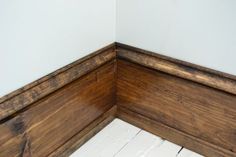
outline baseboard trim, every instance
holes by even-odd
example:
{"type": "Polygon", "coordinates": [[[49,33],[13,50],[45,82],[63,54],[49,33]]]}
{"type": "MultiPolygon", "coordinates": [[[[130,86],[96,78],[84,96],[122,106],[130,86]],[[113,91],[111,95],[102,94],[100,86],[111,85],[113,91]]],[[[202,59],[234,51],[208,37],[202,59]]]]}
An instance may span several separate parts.
{"type": "MultiPolygon", "coordinates": [[[[142,128],[168,140],[178,144],[209,157],[235,157],[236,153],[235,144],[236,136],[234,127],[236,123],[235,117],[236,109],[236,76],[228,74],[178,60],[124,44],[118,43],[114,43],[103,48],[40,79],[18,90],[0,98],[0,133],[4,135],[0,140],[0,150],[6,150],[7,147],[13,150],[4,153],[25,155],[32,156],[31,150],[53,157],[58,156],[64,157],[68,156],[104,127],[116,117],[120,118],[132,124],[142,128]],[[49,132],[44,128],[51,128],[44,122],[48,121],[49,125],[56,125],[59,120],[65,122],[58,112],[63,108],[69,116],[75,109],[77,113],[67,117],[68,120],[77,121],[76,114],[87,114],[78,118],[91,120],[82,124],[73,130],[73,134],[68,133],[61,139],[60,144],[49,150],[46,147],[40,148],[34,143],[36,135],[40,135],[37,131],[37,127],[45,129],[45,135],[49,132]],[[187,124],[181,123],[183,130],[170,125],[179,121],[169,113],[174,114],[173,111],[179,112],[180,108],[183,115],[179,114],[178,117],[184,119],[193,118],[193,122],[201,126],[197,135],[190,123],[187,124]],[[208,117],[213,126],[210,130],[206,130],[210,126],[203,126],[208,119],[203,120],[200,115],[208,117]],[[133,77],[135,72],[146,75],[148,80],[139,80],[137,76],[133,77]],[[155,93],[159,93],[166,101],[158,104],[155,93]],[[216,126],[223,126],[227,133],[220,133],[216,126]],[[224,136],[227,140],[232,139],[229,143],[222,145],[219,141],[225,141],[224,136]],[[196,115],[192,114],[188,107],[194,107],[196,115]],[[175,90],[184,87],[185,95],[183,95],[181,90],[175,90]],[[174,79],[178,80],[179,86],[175,85],[174,79]],[[158,118],[169,119],[166,121],[159,121],[158,118]],[[133,88],[139,90],[138,93],[132,92],[133,88]],[[37,119],[32,118],[32,114],[37,114],[37,119]],[[165,104],[170,106],[173,108],[165,108],[165,104]],[[72,102],[67,102],[71,95],[72,102]],[[78,91],[85,92],[82,96],[78,91]],[[145,99],[140,98],[145,94],[145,99]],[[66,100],[65,104],[59,103],[66,100]],[[204,131],[209,135],[203,135],[204,131]],[[77,101],[81,99],[84,103],[77,101]],[[220,120],[214,122],[215,118],[220,120]],[[216,132],[219,134],[214,138],[216,132]],[[172,87],[177,87],[173,91],[172,87]],[[50,111],[46,110],[51,107],[50,111]],[[133,65],[134,69],[130,69],[133,65]],[[155,81],[152,85],[151,81],[155,81]],[[191,103],[186,105],[187,102],[191,103]]],[[[42,140],[40,144],[41,147],[46,140],[42,140]]],[[[54,128],[56,134],[60,133],[54,128]]],[[[69,125],[73,128],[73,122],[69,125]]]]}
{"type": "Polygon", "coordinates": [[[229,93],[236,94],[236,76],[235,76],[214,70],[197,65],[182,61],[155,53],[127,45],[119,43],[116,43],[116,49],[118,58],[126,59],[126,60],[157,70],[173,75],[186,79],[211,87],[222,90],[229,93]]]}
{"type": "MultiPolygon", "coordinates": [[[[87,126],[98,118],[115,105],[115,73],[116,69],[115,66],[116,62],[113,60],[66,85],[54,92],[42,98],[38,101],[23,109],[0,122],[0,156],[47,156],[56,149],[69,140],[77,137],[75,134],[79,132],[85,132],[87,126]]],[[[79,136],[81,140],[85,140],[84,137],[79,136]]]]}
{"type": "MultiPolygon", "coordinates": [[[[118,59],[117,64],[116,103],[118,107],[128,109],[139,115],[141,115],[153,121],[163,123],[160,127],[167,126],[174,128],[180,132],[196,137],[192,142],[197,144],[199,140],[207,142],[217,146],[223,150],[228,150],[231,154],[235,154],[236,136],[235,132],[236,124],[235,116],[236,110],[235,101],[236,103],[236,95],[231,94],[178,77],[152,69],[146,67],[123,59],[118,59]]],[[[189,143],[184,142],[180,137],[175,139],[173,135],[169,140],[180,140],[176,143],[185,146],[189,144],[193,151],[202,152],[192,147],[190,141],[191,137],[187,142],[189,143]]],[[[202,150],[205,156],[215,157],[211,151],[208,155],[204,149],[202,150]]],[[[174,133],[174,130],[169,130],[170,133],[174,133]]],[[[165,130],[163,127],[163,133],[165,130]]]]}
{"type": "Polygon", "coordinates": [[[178,144],[205,156],[208,157],[234,157],[236,154],[227,150],[207,142],[202,140],[198,138],[185,133],[168,126],[162,123],[147,117],[136,112],[134,112],[128,109],[123,107],[119,107],[118,110],[117,117],[127,122],[145,130],[165,139],[174,143],[178,144]]]}
{"type": "Polygon", "coordinates": [[[116,58],[115,48],[115,44],[111,44],[89,55],[70,64],[46,76],[27,85],[22,88],[15,91],[1,98],[0,99],[0,121],[9,116],[26,107],[44,97],[75,80],[83,76],[99,67],[112,60],[116,58]]]}

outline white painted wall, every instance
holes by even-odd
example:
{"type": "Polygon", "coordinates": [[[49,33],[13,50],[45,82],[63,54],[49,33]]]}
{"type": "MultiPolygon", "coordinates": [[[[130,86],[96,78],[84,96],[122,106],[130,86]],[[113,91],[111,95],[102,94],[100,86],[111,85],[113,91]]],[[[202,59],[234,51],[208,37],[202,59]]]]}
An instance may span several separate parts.
{"type": "Polygon", "coordinates": [[[0,97],[29,83],[88,54],[115,41],[115,0],[0,0],[0,55],[1,59],[0,64],[0,97]]]}
{"type": "Polygon", "coordinates": [[[218,70],[236,75],[236,0],[117,0],[117,31],[116,40],[119,42],[131,45],[183,60],[218,70]]]}

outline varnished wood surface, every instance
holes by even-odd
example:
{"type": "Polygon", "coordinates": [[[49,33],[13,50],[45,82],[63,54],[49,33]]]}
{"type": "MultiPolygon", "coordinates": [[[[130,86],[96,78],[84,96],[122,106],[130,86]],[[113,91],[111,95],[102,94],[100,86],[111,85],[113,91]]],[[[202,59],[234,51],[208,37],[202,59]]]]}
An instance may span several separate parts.
{"type": "Polygon", "coordinates": [[[208,142],[232,152],[236,153],[236,96],[228,93],[193,82],[158,71],[149,69],[139,65],[118,59],[117,68],[118,75],[117,78],[117,106],[124,107],[138,114],[141,114],[158,122],[195,137],[208,142]]]}
{"type": "Polygon", "coordinates": [[[97,133],[101,130],[113,120],[116,116],[117,111],[117,107],[115,106],[113,106],[110,110],[106,112],[101,116],[95,120],[80,132],[67,141],[67,142],[57,149],[51,153],[48,157],[67,157],[69,156],[80,147],[97,133]]]}
{"type": "Polygon", "coordinates": [[[105,117],[109,114],[103,114],[111,109],[108,113],[116,114],[111,108],[117,103],[119,111],[118,116],[132,124],[136,125],[154,133],[171,141],[210,157],[231,156],[236,156],[236,77],[231,75],[187,63],[122,44],[117,43],[108,46],[90,55],[52,73],[0,99],[0,157],[11,156],[37,157],[38,156],[57,156],[60,154],[66,156],[83,143],[106,124],[112,117],[105,117]],[[115,58],[119,59],[118,64],[115,58]]]}
{"type": "Polygon", "coordinates": [[[111,108],[112,108],[115,103],[115,67],[115,61],[111,61],[94,71],[71,83],[66,86],[42,99],[31,106],[27,110],[17,114],[11,119],[0,124],[0,157],[10,157],[27,156],[40,157],[47,156],[75,135],[100,116],[111,108]]]}
{"type": "Polygon", "coordinates": [[[119,118],[127,122],[143,129],[154,134],[174,143],[181,145],[185,147],[201,154],[207,157],[235,157],[236,154],[232,152],[217,146],[209,143],[200,139],[185,133],[168,126],[157,121],[149,118],[140,114],[123,107],[119,107],[118,112],[118,118],[119,118]]]}
{"type": "Polygon", "coordinates": [[[218,89],[234,94],[236,94],[236,76],[235,76],[217,71],[206,68],[196,65],[185,62],[168,57],[164,56],[140,49],[126,45],[118,43],[116,45],[116,49],[118,58],[122,58],[139,64],[144,66],[164,72],[173,75],[196,82],[212,87],[218,89]]]}
{"type": "Polygon", "coordinates": [[[111,60],[116,58],[116,54],[114,48],[114,43],[96,52],[73,63],[54,72],[20,89],[1,98],[0,99],[0,120],[1,120],[22,109],[44,97],[62,87],[84,75],[111,60]]]}

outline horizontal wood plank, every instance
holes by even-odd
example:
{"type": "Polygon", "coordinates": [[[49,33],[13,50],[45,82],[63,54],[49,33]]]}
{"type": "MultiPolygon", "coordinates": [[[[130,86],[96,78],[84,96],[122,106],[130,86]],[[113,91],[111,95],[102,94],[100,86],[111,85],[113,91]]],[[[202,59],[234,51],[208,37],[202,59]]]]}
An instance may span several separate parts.
{"type": "Polygon", "coordinates": [[[118,58],[122,58],[139,64],[144,66],[164,72],[173,75],[199,83],[234,94],[236,94],[236,76],[217,71],[196,65],[168,57],[147,51],[126,45],[118,43],[117,44],[117,50],[116,48],[118,58]]]}
{"type": "Polygon", "coordinates": [[[185,147],[191,150],[203,155],[207,157],[235,157],[236,154],[232,152],[217,146],[209,143],[198,138],[185,133],[174,128],[170,127],[155,120],[149,118],[140,114],[123,107],[119,107],[118,110],[118,118],[119,118],[129,123],[141,128],[154,134],[167,140],[177,144],[185,147]]]}
{"type": "Polygon", "coordinates": [[[75,80],[91,71],[108,62],[115,59],[116,55],[113,44],[96,52],[71,64],[56,71],[20,89],[1,98],[0,99],[0,121],[5,118],[11,115],[44,97],[53,92],[75,80]]]}
{"type": "Polygon", "coordinates": [[[236,153],[236,104],[235,106],[236,96],[228,93],[180,78],[157,71],[146,68],[133,63],[127,62],[122,60],[118,60],[117,71],[118,71],[117,82],[117,105],[128,109],[152,119],[183,132],[223,148],[226,150],[236,153]]]}
{"type": "Polygon", "coordinates": [[[0,124],[0,150],[1,156],[9,156],[13,157],[26,155],[24,153],[30,154],[35,157],[40,157],[48,155],[67,141],[108,110],[115,104],[115,85],[114,87],[115,79],[115,61],[111,61],[98,69],[69,84],[61,89],[51,94],[32,105],[29,109],[20,113],[13,118],[5,122],[0,124]]]}
{"type": "Polygon", "coordinates": [[[0,156],[44,156],[48,155],[55,156],[59,154],[66,156],[83,143],[110,120],[113,118],[111,117],[102,120],[103,114],[110,109],[117,103],[119,111],[117,116],[129,122],[185,147],[193,150],[210,157],[231,156],[236,156],[236,76],[216,71],[178,60],[133,47],[124,44],[116,43],[108,46],[98,51],[52,73],[18,90],[0,98],[0,156]],[[118,74],[115,73],[117,68],[118,74]]]}

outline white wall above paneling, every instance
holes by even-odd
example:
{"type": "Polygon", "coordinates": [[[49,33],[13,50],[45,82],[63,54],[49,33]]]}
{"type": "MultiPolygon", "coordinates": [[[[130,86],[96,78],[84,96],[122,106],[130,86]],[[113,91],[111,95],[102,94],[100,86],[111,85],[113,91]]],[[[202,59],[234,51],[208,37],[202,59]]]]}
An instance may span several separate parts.
{"type": "Polygon", "coordinates": [[[165,55],[218,70],[236,75],[236,0],[117,0],[117,31],[116,40],[119,42],[156,52],[165,55]]]}
{"type": "Polygon", "coordinates": [[[39,0],[0,0],[0,54],[1,58],[0,67],[1,74],[0,81],[0,97],[54,71],[96,50],[114,42],[115,40],[115,0],[39,0]]]}

